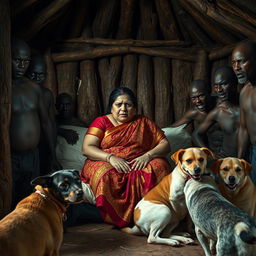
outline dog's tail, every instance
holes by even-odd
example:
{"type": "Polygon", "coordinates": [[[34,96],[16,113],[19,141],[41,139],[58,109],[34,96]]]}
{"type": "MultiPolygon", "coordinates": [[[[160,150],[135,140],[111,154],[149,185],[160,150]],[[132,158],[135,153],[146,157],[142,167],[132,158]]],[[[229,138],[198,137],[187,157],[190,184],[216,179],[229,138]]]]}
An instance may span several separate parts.
{"type": "Polygon", "coordinates": [[[143,235],[142,230],[141,232],[140,228],[135,225],[131,228],[129,227],[122,228],[121,231],[122,231],[129,234],[136,235],[143,235]]]}
{"type": "Polygon", "coordinates": [[[256,234],[255,227],[253,231],[246,223],[242,222],[238,222],[234,227],[236,235],[244,242],[248,244],[256,244],[256,234]]]}

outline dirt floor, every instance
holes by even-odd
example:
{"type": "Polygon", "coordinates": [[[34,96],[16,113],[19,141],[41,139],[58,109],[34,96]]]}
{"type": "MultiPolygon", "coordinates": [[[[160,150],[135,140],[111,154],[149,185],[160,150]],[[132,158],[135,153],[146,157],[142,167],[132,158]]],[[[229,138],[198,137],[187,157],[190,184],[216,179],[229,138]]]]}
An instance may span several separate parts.
{"type": "Polygon", "coordinates": [[[85,224],[81,226],[69,227],[64,235],[64,238],[60,253],[61,256],[76,256],[80,255],[91,256],[95,256],[99,255],[104,256],[172,256],[203,256],[204,254],[202,248],[198,245],[185,245],[181,247],[172,247],[165,245],[157,245],[147,244],[147,238],[143,236],[135,236],[124,233],[108,224],[89,224],[85,224]]]}

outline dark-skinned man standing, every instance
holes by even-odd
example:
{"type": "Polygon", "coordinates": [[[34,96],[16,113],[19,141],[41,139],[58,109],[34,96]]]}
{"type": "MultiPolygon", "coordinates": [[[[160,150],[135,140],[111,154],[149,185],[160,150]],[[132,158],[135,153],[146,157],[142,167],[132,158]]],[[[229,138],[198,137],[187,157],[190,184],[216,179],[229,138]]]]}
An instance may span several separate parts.
{"type": "Polygon", "coordinates": [[[193,140],[197,146],[202,147],[206,146],[204,142],[202,137],[211,127],[217,123],[222,131],[223,137],[220,151],[216,154],[217,158],[221,158],[230,156],[237,157],[237,137],[239,125],[239,108],[237,102],[237,78],[231,67],[221,67],[216,70],[214,74],[213,89],[217,97],[217,102],[216,106],[207,116],[200,126],[194,131],[193,136],[193,140]]]}
{"type": "Polygon", "coordinates": [[[250,143],[250,161],[253,167],[253,171],[249,174],[252,180],[256,185],[256,43],[249,41],[245,41],[238,44],[235,48],[232,53],[232,66],[239,80],[245,84],[243,88],[240,93],[240,124],[238,136],[238,158],[245,158],[250,143]]]}
{"type": "Polygon", "coordinates": [[[54,150],[53,132],[51,124],[47,113],[40,86],[26,78],[24,75],[30,63],[30,50],[27,44],[22,40],[16,38],[12,40],[12,104],[11,109],[10,134],[11,156],[12,164],[13,186],[13,195],[12,206],[14,207],[20,200],[28,195],[32,192],[32,187],[29,182],[34,178],[39,175],[40,171],[38,150],[37,148],[40,138],[40,123],[45,133],[47,141],[48,142],[52,158],[52,165],[53,169],[60,169],[61,167],[56,158],[55,148],[54,150]]]}

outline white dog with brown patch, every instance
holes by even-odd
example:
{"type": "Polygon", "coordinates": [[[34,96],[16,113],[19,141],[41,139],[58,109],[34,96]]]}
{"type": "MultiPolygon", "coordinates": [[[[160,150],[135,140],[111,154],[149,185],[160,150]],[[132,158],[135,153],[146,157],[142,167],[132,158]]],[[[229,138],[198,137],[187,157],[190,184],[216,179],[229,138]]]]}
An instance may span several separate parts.
{"type": "Polygon", "coordinates": [[[175,161],[176,165],[177,164],[172,173],[164,177],[158,185],[148,192],[145,196],[136,206],[134,212],[134,219],[135,225],[131,228],[127,227],[122,229],[124,232],[137,235],[142,234],[149,236],[148,237],[147,243],[152,243],[165,244],[173,246],[177,246],[181,243],[190,244],[194,242],[194,240],[182,234],[183,235],[172,234],[172,231],[187,214],[188,212],[185,202],[184,193],[184,187],[187,180],[191,178],[196,180],[200,180],[202,175],[207,173],[206,169],[207,159],[209,157],[214,157],[213,153],[208,148],[189,148],[187,149],[180,149],[170,157],[175,161]]]}

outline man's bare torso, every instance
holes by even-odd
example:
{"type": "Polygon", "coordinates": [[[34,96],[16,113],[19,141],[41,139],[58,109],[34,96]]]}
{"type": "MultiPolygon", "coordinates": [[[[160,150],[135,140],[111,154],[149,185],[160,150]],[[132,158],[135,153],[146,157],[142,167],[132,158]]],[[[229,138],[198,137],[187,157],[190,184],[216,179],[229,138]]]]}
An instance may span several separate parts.
{"type": "Polygon", "coordinates": [[[20,151],[22,152],[36,148],[39,142],[40,135],[40,131],[39,106],[39,95],[37,91],[41,89],[37,85],[25,78],[21,78],[19,81],[13,82],[12,89],[12,103],[11,114],[10,131],[10,135],[11,147],[13,151],[20,151]]]}
{"type": "Polygon", "coordinates": [[[251,144],[256,146],[256,87],[248,83],[249,84],[245,85],[241,92],[240,103],[240,107],[244,114],[246,124],[246,128],[247,128],[251,144]]]}

